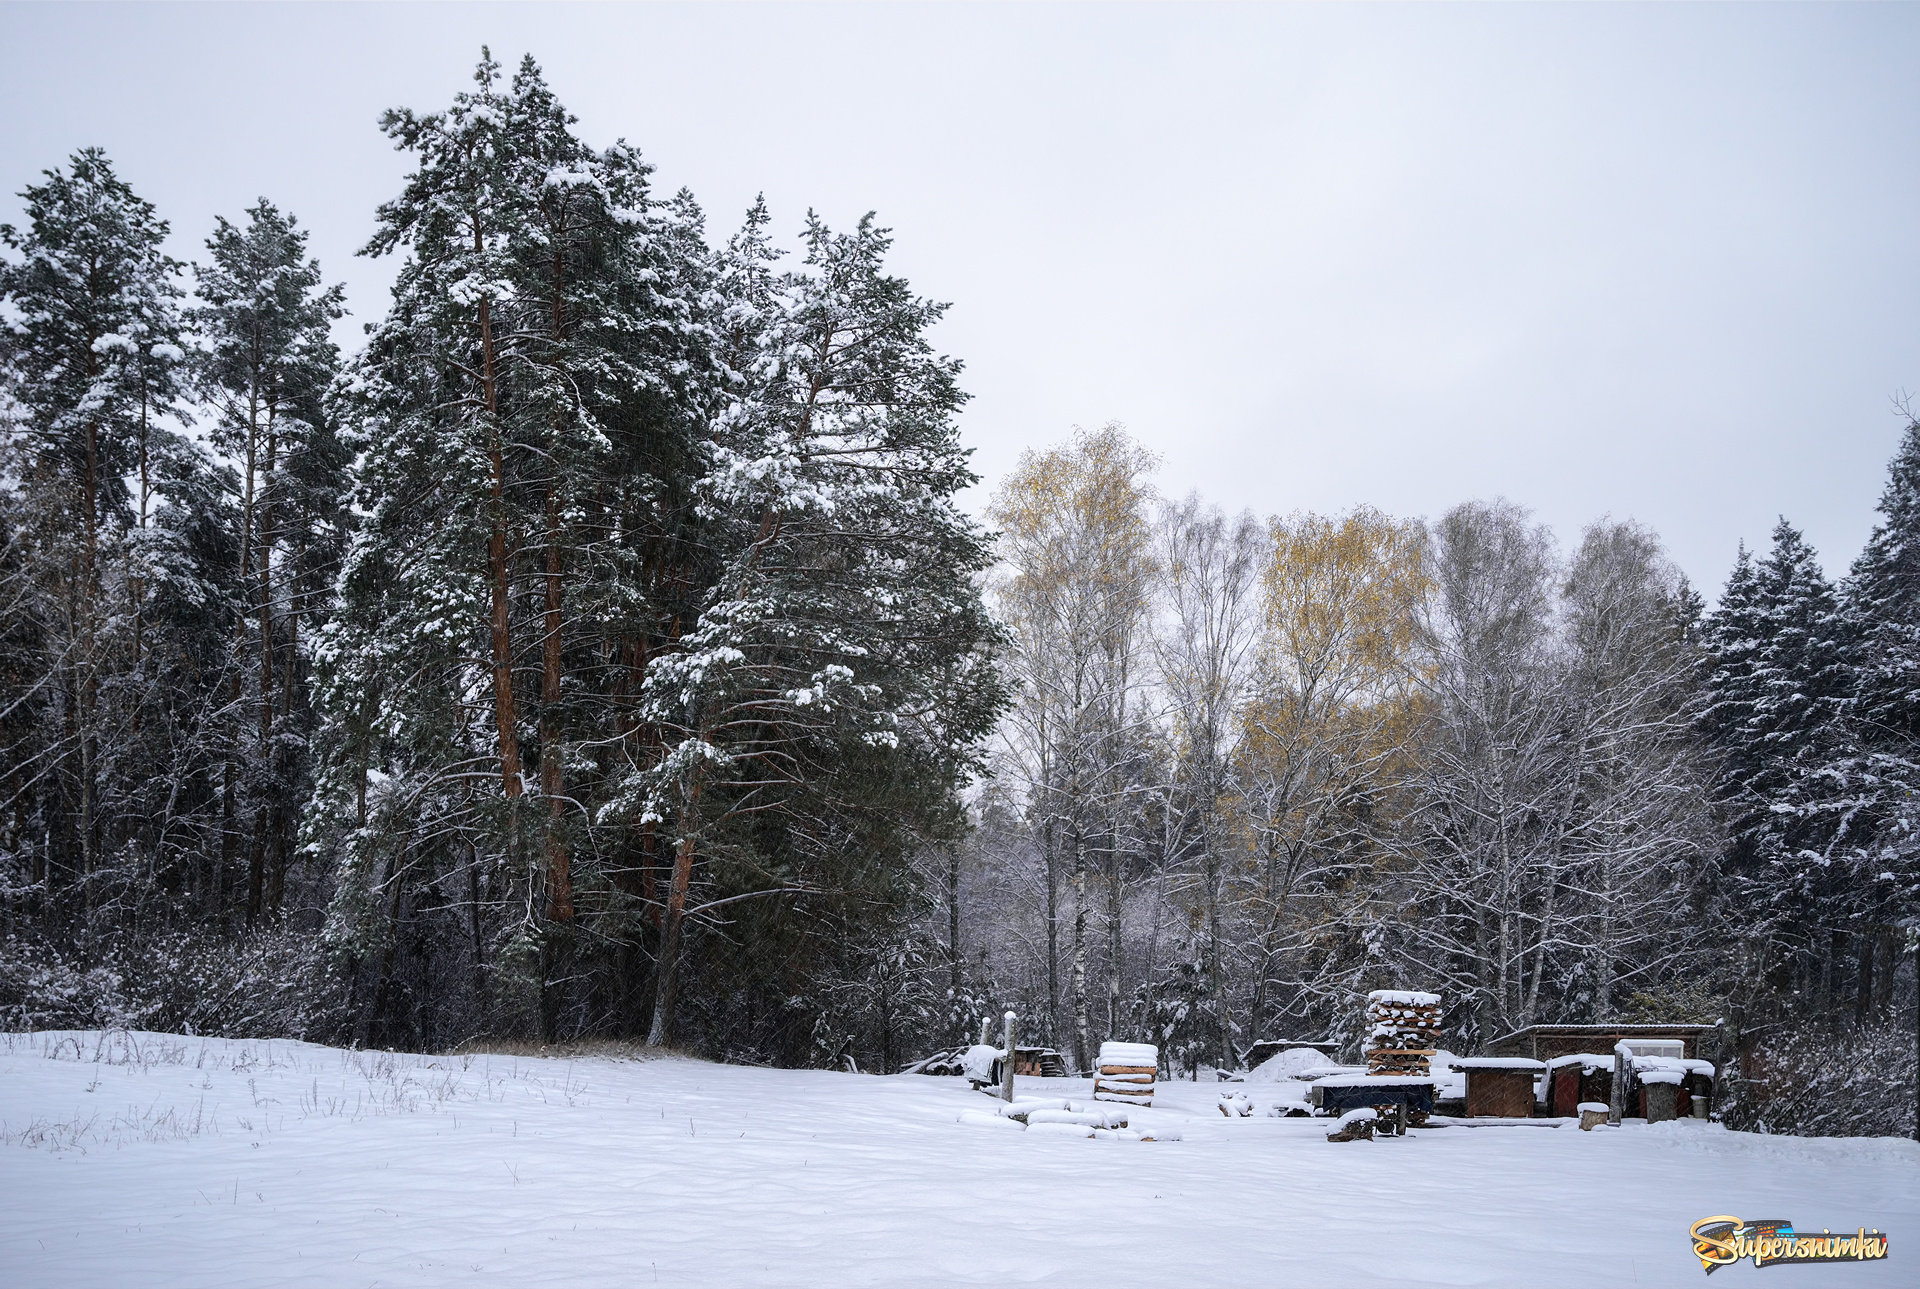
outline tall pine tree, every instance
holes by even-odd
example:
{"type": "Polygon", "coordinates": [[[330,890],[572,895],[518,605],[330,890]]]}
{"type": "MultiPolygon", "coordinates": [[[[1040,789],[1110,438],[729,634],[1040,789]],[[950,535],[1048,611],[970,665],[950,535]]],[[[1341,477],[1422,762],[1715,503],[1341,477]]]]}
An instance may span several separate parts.
{"type": "Polygon", "coordinates": [[[217,468],[180,430],[181,327],[177,263],[162,251],[168,225],[117,174],[104,152],[87,148],[23,192],[28,225],[0,228],[0,241],[21,258],[0,264],[0,297],[6,301],[7,383],[23,432],[14,454],[17,495],[8,539],[19,619],[14,633],[29,651],[10,660],[4,750],[14,818],[8,847],[42,928],[88,955],[108,925],[150,926],[165,906],[152,900],[154,883],[194,885],[201,848],[196,809],[203,796],[207,678],[221,671],[210,633],[231,611],[221,576],[217,468]]]}
{"type": "Polygon", "coordinates": [[[221,218],[207,244],[210,263],[196,267],[198,306],[192,316],[203,342],[198,389],[215,414],[213,441],[237,465],[239,490],[230,507],[239,524],[232,537],[239,561],[231,573],[243,608],[232,641],[222,782],[221,858],[230,869],[244,847],[244,916],[248,926],[279,913],[299,803],[308,793],[307,743],[312,718],[304,655],[307,640],[330,608],[330,589],[348,526],[349,454],[328,403],[341,364],[328,328],[343,313],[343,288],[326,286],[297,221],[262,198],[239,227],[221,218]]]}

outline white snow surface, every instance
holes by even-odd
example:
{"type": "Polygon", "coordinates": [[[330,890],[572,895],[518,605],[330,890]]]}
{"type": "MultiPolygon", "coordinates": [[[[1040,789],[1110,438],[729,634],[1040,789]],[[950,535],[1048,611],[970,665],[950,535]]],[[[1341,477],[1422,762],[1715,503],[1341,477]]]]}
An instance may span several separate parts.
{"type": "MultiPolygon", "coordinates": [[[[46,1286],[835,1285],[1391,1285],[1532,1286],[1569,1274],[1588,1286],[1700,1284],[1686,1226],[1709,1214],[1791,1218],[1801,1229],[1876,1227],[1910,1243],[1920,1232],[1920,1145],[1901,1140],[1760,1138],[1691,1119],[1598,1132],[1417,1130],[1408,1137],[1329,1145],[1327,1119],[1221,1116],[1217,1084],[1161,1083],[1152,1108],[1129,1108],[1130,1126],[1160,1140],[1067,1124],[1021,1130],[961,1078],[772,1070],[687,1060],[394,1055],[287,1042],[91,1032],[0,1036],[0,1281],[12,1289],[46,1286]],[[1377,1239],[1383,1195],[1390,1195],[1395,1241],[1377,1239]]],[[[1845,1266],[1848,1287],[1910,1284],[1911,1259],[1845,1266]]],[[[1084,1101],[1090,1081],[1019,1079],[1021,1095],[1084,1101]]]]}

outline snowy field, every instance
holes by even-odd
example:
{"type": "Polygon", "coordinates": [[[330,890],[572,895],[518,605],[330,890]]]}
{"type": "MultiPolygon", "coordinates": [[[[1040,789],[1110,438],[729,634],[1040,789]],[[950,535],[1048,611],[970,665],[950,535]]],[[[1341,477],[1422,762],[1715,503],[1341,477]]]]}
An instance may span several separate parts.
{"type": "MultiPolygon", "coordinates": [[[[1780,1270],[1778,1278],[1807,1286],[1920,1284],[1920,1144],[1893,1140],[1760,1138],[1693,1121],[1586,1133],[1554,1127],[1442,1127],[1395,1140],[1328,1144],[1326,1120],[1221,1116],[1221,1091],[1270,1096],[1261,1086],[1173,1084],[1133,1124],[1179,1140],[1137,1141],[1018,1130],[990,1118],[995,1104],[959,1079],[767,1070],[678,1060],[433,1057],[345,1051],[297,1043],[92,1032],[0,1036],[0,1283],[29,1286],[694,1285],[916,1285],[1040,1283],[1146,1289],[1156,1286],[1700,1285],[1686,1228],[1708,1214],[1792,1219],[1800,1229],[1878,1227],[1892,1236],[1887,1262],[1780,1270]]],[[[1084,1099],[1085,1080],[1024,1080],[1023,1092],[1084,1099]]],[[[1750,1263],[1721,1271],[1716,1286],[1756,1274],[1750,1263]]]]}

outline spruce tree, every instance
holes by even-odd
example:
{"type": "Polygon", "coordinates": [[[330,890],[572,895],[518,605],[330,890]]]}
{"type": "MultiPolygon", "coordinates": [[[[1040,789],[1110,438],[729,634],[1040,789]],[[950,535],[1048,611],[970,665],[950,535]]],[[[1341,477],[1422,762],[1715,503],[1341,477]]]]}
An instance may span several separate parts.
{"type": "Polygon", "coordinates": [[[1895,928],[1920,913],[1920,908],[1920,700],[1920,422],[1910,421],[1889,467],[1889,477],[1878,506],[1881,518],[1842,588],[1842,616],[1851,667],[1850,717],[1856,740],[1838,751],[1827,768],[1827,789],[1844,829],[1841,850],[1847,861],[1847,883],[1831,904],[1830,921],[1859,935],[1855,1018],[1865,1022],[1888,1006],[1895,966],[1895,928]]]}
{"type": "Polygon", "coordinates": [[[1818,933],[1827,906],[1843,881],[1834,849],[1843,836],[1845,806],[1833,799],[1829,767],[1851,747],[1848,721],[1849,671],[1836,594],[1802,535],[1782,518],[1772,532],[1772,547],[1764,559],[1752,562],[1744,551],[1705,630],[1707,693],[1702,724],[1722,757],[1715,790],[1727,814],[1733,844],[1726,864],[1727,894],[1754,936],[1767,945],[1770,962],[1797,971],[1801,984],[1815,988],[1814,971],[1827,980],[1830,946],[1818,933]]]}

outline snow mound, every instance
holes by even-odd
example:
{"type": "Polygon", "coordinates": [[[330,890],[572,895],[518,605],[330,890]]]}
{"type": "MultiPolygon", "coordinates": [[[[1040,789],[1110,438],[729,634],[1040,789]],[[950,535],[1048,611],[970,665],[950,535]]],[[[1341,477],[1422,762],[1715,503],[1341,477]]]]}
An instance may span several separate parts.
{"type": "Polygon", "coordinates": [[[1102,1109],[1083,1110],[1059,1109],[1035,1109],[1026,1116],[1029,1127],[1045,1124],[1066,1124],[1090,1128],[1105,1128],[1110,1129],[1127,1127],[1128,1117],[1123,1111],[1102,1109]]]}
{"type": "Polygon", "coordinates": [[[1024,1127],[1019,1121],[976,1110],[961,1111],[957,1118],[956,1122],[978,1127],[1001,1128],[1023,1131],[1024,1127]]]}
{"type": "Polygon", "coordinates": [[[1244,1076],[1245,1083],[1265,1083],[1285,1081],[1301,1081],[1309,1070],[1325,1070],[1329,1068],[1327,1057],[1315,1049],[1306,1047],[1287,1048],[1268,1058],[1244,1076]]]}

